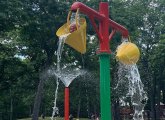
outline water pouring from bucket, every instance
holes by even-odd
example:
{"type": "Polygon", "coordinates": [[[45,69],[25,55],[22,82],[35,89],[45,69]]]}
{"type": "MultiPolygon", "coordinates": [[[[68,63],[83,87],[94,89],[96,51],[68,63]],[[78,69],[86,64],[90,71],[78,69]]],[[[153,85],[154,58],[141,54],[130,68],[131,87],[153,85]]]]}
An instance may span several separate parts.
{"type": "MultiPolygon", "coordinates": [[[[126,107],[128,105],[132,108],[133,108],[132,114],[130,114],[133,117],[132,120],[144,120],[143,116],[144,108],[146,104],[148,99],[147,94],[144,88],[144,84],[142,82],[137,65],[136,64],[130,65],[125,65],[121,63],[119,63],[118,66],[118,74],[117,79],[118,77],[118,82],[115,88],[117,93],[121,96],[118,96],[123,103],[126,102],[128,103],[129,100],[129,104],[121,105],[124,107],[126,107]]],[[[124,114],[127,116],[129,114],[124,114]]]]}
{"type": "Polygon", "coordinates": [[[66,23],[57,30],[56,35],[59,37],[63,35],[69,34],[68,35],[66,39],[65,42],[67,44],[74,49],[82,54],[84,54],[86,51],[86,22],[85,18],[80,18],[79,15],[79,8],[76,13],[73,13],[70,11],[67,18],[67,23],[66,23]]]}
{"type": "MultiPolygon", "coordinates": [[[[116,59],[120,62],[118,70],[118,82],[117,87],[119,86],[123,86],[123,84],[125,88],[129,90],[125,91],[128,93],[124,96],[126,97],[130,97],[131,98],[131,102],[133,106],[134,109],[133,120],[144,120],[143,115],[143,110],[147,100],[148,99],[147,96],[146,92],[144,90],[144,86],[141,80],[137,65],[135,64],[138,62],[140,55],[140,54],[139,50],[137,46],[126,39],[124,40],[123,40],[122,44],[118,46],[117,51],[116,59]]],[[[117,89],[121,89],[120,87],[117,89]]]]}
{"type": "MultiPolygon", "coordinates": [[[[79,10],[78,8],[76,13],[73,13],[70,11],[67,18],[67,23],[66,23],[57,30],[56,34],[59,38],[63,36],[66,36],[64,43],[65,43],[74,49],[82,54],[84,54],[86,51],[86,22],[85,18],[80,18],[79,15],[79,10]]],[[[64,83],[65,87],[65,103],[64,101],[65,110],[64,112],[65,120],[69,120],[69,86],[74,79],[78,76],[83,74],[85,73],[81,73],[80,70],[75,71],[75,73],[72,71],[71,70],[64,72],[58,71],[56,72],[56,76],[64,83]]]]}

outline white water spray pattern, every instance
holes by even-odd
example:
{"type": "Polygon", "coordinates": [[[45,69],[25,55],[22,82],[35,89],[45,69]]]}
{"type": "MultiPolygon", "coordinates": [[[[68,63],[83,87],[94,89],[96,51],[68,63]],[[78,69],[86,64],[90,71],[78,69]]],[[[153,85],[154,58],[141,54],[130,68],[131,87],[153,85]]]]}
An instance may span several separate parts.
{"type": "Polygon", "coordinates": [[[83,75],[87,72],[86,71],[78,69],[75,69],[67,67],[68,68],[61,69],[61,71],[57,72],[55,72],[55,75],[62,81],[65,86],[65,87],[69,87],[69,86],[74,79],[81,75],[83,75]]]}
{"type": "MultiPolygon", "coordinates": [[[[57,70],[58,72],[61,71],[60,68],[61,55],[62,53],[65,40],[68,35],[64,35],[64,36],[59,37],[59,42],[57,52],[57,70]]],[[[59,84],[59,78],[56,76],[55,71],[52,71],[56,77],[56,87],[55,94],[54,103],[53,110],[51,118],[51,120],[54,120],[54,117],[57,113],[57,116],[59,114],[59,110],[56,103],[57,101],[58,90],[59,84]]],[[[56,117],[55,119],[56,120],[56,117]]]]}
{"type": "MultiPolygon", "coordinates": [[[[59,81],[60,80],[64,83],[65,87],[69,87],[69,86],[74,79],[81,75],[83,75],[87,72],[85,70],[81,70],[77,68],[75,69],[73,69],[72,65],[69,69],[68,65],[69,66],[68,64],[66,67],[61,68],[60,64],[61,62],[61,57],[65,41],[65,40],[70,33],[62,36],[60,36],[59,41],[57,52],[57,70],[53,69],[51,70],[56,77],[56,85],[55,96],[53,110],[51,120],[55,120],[54,119],[54,116],[59,114],[59,110],[56,103],[57,100],[59,81]]],[[[56,120],[56,117],[55,119],[56,120]]]]}
{"type": "Polygon", "coordinates": [[[116,88],[121,89],[118,86],[124,85],[124,87],[127,87],[128,93],[127,91],[126,97],[130,97],[131,99],[131,100],[134,110],[133,120],[144,120],[143,115],[143,110],[147,100],[148,99],[146,93],[143,88],[144,86],[141,80],[139,72],[136,64],[132,65],[124,65],[120,63],[119,62],[118,77],[119,80],[116,88]],[[125,83],[127,82],[128,84],[126,85],[125,83]]]}
{"type": "MultiPolygon", "coordinates": [[[[57,52],[57,70],[51,69],[53,70],[51,70],[56,77],[56,85],[55,96],[53,110],[51,120],[54,120],[54,117],[56,114],[59,114],[59,112],[58,108],[56,104],[58,91],[59,81],[60,80],[64,83],[65,87],[69,87],[69,86],[74,79],[81,75],[83,75],[87,72],[85,70],[75,69],[71,68],[71,69],[69,68],[68,70],[68,66],[67,66],[63,68],[62,69],[60,65],[61,59],[61,57],[65,41],[68,35],[72,33],[68,33],[68,34],[63,35],[59,37],[59,42],[57,52]]],[[[76,19],[75,21],[76,15],[74,12],[71,16],[70,23],[72,24],[76,24],[76,19]]],[[[77,14],[77,18],[79,21],[79,14],[77,14]]],[[[68,32],[68,31],[67,27],[65,30],[68,32]]],[[[56,117],[55,119],[56,120],[56,117]]]]}

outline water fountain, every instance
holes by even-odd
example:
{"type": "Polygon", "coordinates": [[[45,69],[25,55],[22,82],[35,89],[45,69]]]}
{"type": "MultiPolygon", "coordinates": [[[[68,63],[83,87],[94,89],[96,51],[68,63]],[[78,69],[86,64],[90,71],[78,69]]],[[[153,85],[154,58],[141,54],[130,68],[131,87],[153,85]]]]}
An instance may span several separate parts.
{"type": "MultiPolygon", "coordinates": [[[[128,30],[119,24],[109,18],[108,3],[109,2],[101,2],[99,6],[99,12],[96,11],[83,4],[80,2],[75,2],[71,7],[71,11],[74,12],[78,13],[78,11],[82,12],[88,16],[98,36],[100,45],[99,51],[97,51],[98,57],[99,55],[100,65],[100,98],[101,116],[101,120],[112,120],[111,113],[110,85],[110,60],[109,58],[111,53],[109,47],[110,49],[109,43],[113,36],[116,32],[120,32],[122,34],[122,38],[124,39],[128,39],[129,37],[128,30]],[[97,24],[95,21],[96,19],[99,23],[99,29],[97,24]],[[109,28],[113,29],[112,30],[110,34],[109,33],[109,28]]],[[[86,22],[84,18],[83,19],[79,18],[79,25],[77,21],[78,21],[77,17],[75,17],[75,23],[71,26],[69,25],[71,25],[69,20],[71,12],[70,12],[68,16],[67,23],[60,27],[56,34],[58,35],[56,36],[61,36],[67,34],[69,34],[64,42],[82,54],[86,52],[86,22]]],[[[124,42],[123,47],[119,47],[122,49],[118,49],[118,53],[122,53],[124,55],[118,54],[117,55],[117,59],[126,64],[131,65],[129,64],[134,64],[138,61],[139,57],[139,51],[135,44],[129,43],[125,43],[124,42]],[[126,52],[121,52],[124,48],[128,48],[126,52]],[[128,51],[128,54],[124,54],[127,53],[128,51]]],[[[127,75],[128,79],[133,79],[132,83],[130,80],[130,86],[137,87],[135,83],[140,83],[139,73],[138,72],[135,65],[132,67],[128,67],[128,70],[132,70],[129,76],[128,77],[127,75]],[[136,77],[133,76],[136,75],[136,77]]],[[[138,86],[138,89],[134,88],[130,88],[130,95],[132,95],[132,100],[136,110],[143,108],[144,106],[140,108],[136,105],[141,103],[135,101],[136,99],[137,94],[135,94],[135,89],[138,91],[142,90],[141,86],[138,86]],[[132,93],[134,93],[134,96],[133,95],[132,93]]],[[[140,112],[135,111],[135,115],[134,116],[135,120],[136,120],[140,117],[139,113],[141,114],[140,112]],[[137,118],[135,117],[138,116],[137,118]]],[[[68,107],[66,112],[66,115],[65,120],[68,120],[68,107]]],[[[68,106],[68,101],[66,97],[66,106],[68,106]]],[[[68,85],[64,80],[63,82],[66,86],[67,87],[68,85]]],[[[138,92],[138,95],[142,93],[138,92]]],[[[142,100],[141,98],[140,101],[142,100]]]]}
{"type": "MultiPolygon", "coordinates": [[[[60,69],[61,55],[62,53],[65,40],[68,35],[64,35],[66,36],[61,36],[59,39],[57,53],[57,72],[60,72],[62,70],[60,69]]],[[[51,120],[54,120],[54,116],[57,114],[59,114],[59,111],[56,103],[57,103],[58,90],[59,86],[59,79],[56,75],[56,73],[55,75],[56,71],[52,69],[48,71],[52,73],[56,76],[56,87],[55,94],[54,103],[53,110],[51,118],[51,120]]]]}
{"type": "Polygon", "coordinates": [[[127,94],[123,94],[121,98],[119,98],[123,101],[126,101],[123,99],[130,98],[133,108],[133,120],[144,120],[143,117],[143,110],[147,100],[148,99],[146,93],[143,88],[144,86],[140,78],[140,76],[137,65],[136,64],[130,65],[125,65],[121,63],[119,63],[118,72],[118,83],[115,89],[119,91],[122,91],[119,89],[122,89],[121,86],[124,87],[124,91],[122,90],[123,93],[126,93],[127,94]]]}
{"type": "MultiPolygon", "coordinates": [[[[136,64],[137,60],[138,61],[140,54],[140,53],[137,46],[134,44],[128,41],[128,39],[124,39],[123,41],[122,39],[122,43],[117,49],[117,54],[116,56],[119,61],[120,61],[118,71],[118,78],[119,82],[118,82],[117,86],[122,85],[124,85],[124,87],[126,87],[127,93],[125,96],[125,97],[129,97],[131,98],[131,102],[134,108],[133,120],[143,120],[143,110],[147,100],[148,99],[146,93],[143,88],[143,84],[141,80],[137,65],[136,64]],[[124,84],[128,83],[125,86],[124,84]]],[[[119,87],[118,89],[120,89],[119,87]]]]}
{"type": "MultiPolygon", "coordinates": [[[[78,11],[76,14],[72,14],[71,16],[71,11],[68,16],[69,17],[71,17],[71,19],[70,21],[68,17],[68,20],[66,24],[67,25],[69,25],[71,29],[67,29],[69,28],[65,26],[61,29],[66,32],[65,33],[65,34],[59,36],[59,42],[57,52],[57,69],[51,69],[51,71],[56,77],[56,85],[55,96],[53,110],[51,120],[53,120],[56,113],[57,115],[58,113],[58,107],[56,105],[58,89],[59,84],[59,80],[61,80],[65,86],[65,114],[65,120],[69,120],[69,86],[74,79],[81,75],[83,75],[87,72],[85,70],[81,70],[78,68],[74,68],[76,69],[70,68],[73,66],[67,65],[66,65],[62,68],[60,65],[62,52],[63,50],[64,43],[66,43],[68,44],[79,51],[81,51],[81,53],[85,52],[86,48],[83,48],[86,46],[80,47],[76,47],[71,44],[75,44],[71,41],[73,35],[70,34],[70,32],[73,32],[77,29],[73,28],[75,27],[70,25],[74,25],[74,23],[81,27],[81,24],[85,25],[83,27],[87,26],[86,25],[86,23],[83,18],[79,20],[79,18],[78,11]],[[74,18],[76,19],[73,19],[74,18]],[[68,67],[69,66],[71,67],[68,67]]],[[[85,32],[84,35],[85,39],[82,37],[83,40],[87,39],[86,38],[86,36],[85,32]]],[[[56,33],[58,34],[62,34],[59,32],[60,30],[56,33]]],[[[83,41],[83,43],[80,44],[82,44],[87,41],[83,41]]],[[[80,33],[82,34],[81,31],[80,33]]],[[[74,36],[76,36],[75,34],[74,36]]],[[[79,44],[78,42],[77,44],[79,44]]]]}

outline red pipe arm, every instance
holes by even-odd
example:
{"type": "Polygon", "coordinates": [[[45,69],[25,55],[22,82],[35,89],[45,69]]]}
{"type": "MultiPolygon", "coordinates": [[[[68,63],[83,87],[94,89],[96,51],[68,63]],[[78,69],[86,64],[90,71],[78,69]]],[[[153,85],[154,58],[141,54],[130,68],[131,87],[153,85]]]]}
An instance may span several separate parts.
{"type": "Polygon", "coordinates": [[[74,2],[71,7],[71,10],[74,11],[75,11],[79,8],[80,11],[90,17],[91,16],[99,20],[99,21],[103,21],[101,20],[105,19],[104,15],[98,14],[100,13],[96,11],[87,6],[80,2],[74,2]]]}
{"type": "MultiPolygon", "coordinates": [[[[71,9],[73,11],[75,11],[79,8],[80,11],[85,14],[90,18],[94,18],[100,20],[98,21],[102,21],[106,19],[108,19],[102,14],[101,14],[98,12],[94,10],[80,2],[76,2],[72,4],[71,9]]],[[[123,37],[128,37],[129,33],[127,29],[114,21],[108,18],[109,24],[109,26],[118,31],[121,32],[123,37]]]]}
{"type": "Polygon", "coordinates": [[[92,24],[96,33],[97,33],[98,37],[101,43],[102,41],[103,43],[102,38],[101,34],[100,34],[96,24],[93,17],[89,17],[92,24]]]}
{"type": "Polygon", "coordinates": [[[114,21],[110,19],[109,20],[109,26],[110,26],[114,29],[121,32],[123,37],[124,37],[128,38],[129,34],[128,30],[124,27],[114,21]]]}
{"type": "Polygon", "coordinates": [[[112,30],[112,31],[109,36],[109,42],[111,40],[113,36],[116,32],[116,30],[112,30]]]}

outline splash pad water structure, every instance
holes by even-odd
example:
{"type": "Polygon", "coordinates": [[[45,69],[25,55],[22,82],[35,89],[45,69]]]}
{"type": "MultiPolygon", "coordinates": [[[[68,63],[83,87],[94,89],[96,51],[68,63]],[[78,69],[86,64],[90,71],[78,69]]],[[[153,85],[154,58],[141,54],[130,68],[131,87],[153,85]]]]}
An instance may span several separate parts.
{"type": "Polygon", "coordinates": [[[62,68],[61,63],[61,58],[62,58],[61,56],[63,51],[64,43],[66,39],[66,37],[70,34],[65,34],[67,35],[63,35],[59,37],[58,48],[56,52],[57,58],[57,65],[56,63],[57,69],[53,68],[55,67],[50,67],[52,68],[48,70],[48,74],[53,75],[56,79],[56,86],[54,102],[53,110],[51,118],[51,120],[54,120],[54,116],[56,120],[56,115],[59,115],[59,110],[56,103],[57,103],[58,91],[59,85],[59,81],[61,80],[65,87],[64,93],[65,95],[65,99],[64,97],[65,101],[64,103],[65,109],[65,119],[69,119],[69,87],[73,80],[77,78],[77,77],[85,74],[86,72],[85,70],[81,70],[76,68],[77,69],[73,69],[73,66],[69,65],[64,65],[62,68]]]}
{"type": "MultiPolygon", "coordinates": [[[[122,38],[128,40],[129,34],[127,29],[109,18],[108,2],[101,2],[99,5],[99,12],[96,11],[92,9],[80,2],[75,2],[71,7],[71,11],[74,12],[79,11],[84,14],[88,16],[96,32],[99,39],[99,49],[97,52],[100,62],[100,98],[101,116],[101,120],[112,120],[111,116],[112,116],[111,108],[111,104],[110,81],[110,55],[111,53],[109,43],[116,32],[120,32],[122,34],[122,38]],[[96,19],[99,23],[99,29],[95,21],[96,19]],[[112,29],[110,34],[109,31],[110,27],[112,29]]],[[[77,21],[77,17],[76,20],[75,27],[76,27],[75,31],[71,31],[68,28],[70,24],[69,23],[67,19],[67,23],[62,26],[57,32],[57,36],[61,36],[65,34],[69,34],[66,39],[65,43],[69,45],[76,50],[81,53],[85,53],[86,49],[86,22],[84,19],[80,19],[80,25],[78,25],[77,21]]],[[[119,60],[127,64],[132,64],[136,63],[139,58],[139,52],[137,48],[133,45],[132,47],[131,45],[131,49],[130,54],[122,54],[123,49],[127,48],[126,47],[122,47],[121,46],[122,50],[119,50],[117,57],[119,60]],[[127,58],[132,61],[131,62],[127,62],[127,58]],[[127,57],[122,57],[125,56],[127,57]]],[[[68,90],[66,90],[65,99],[65,120],[69,120],[69,94],[68,90]]],[[[124,52],[124,53],[130,50],[130,49],[129,49],[124,52]]]]}

